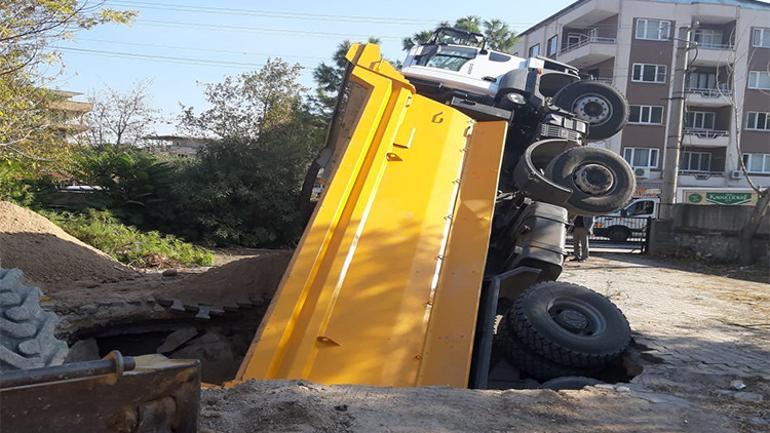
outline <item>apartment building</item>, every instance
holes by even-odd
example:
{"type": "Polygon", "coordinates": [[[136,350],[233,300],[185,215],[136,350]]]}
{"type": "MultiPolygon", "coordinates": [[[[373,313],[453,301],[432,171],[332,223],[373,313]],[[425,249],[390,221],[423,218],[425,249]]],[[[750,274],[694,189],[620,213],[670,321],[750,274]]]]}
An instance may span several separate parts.
{"type": "Polygon", "coordinates": [[[762,186],[770,186],[770,30],[770,3],[747,0],[579,0],[520,34],[514,53],[523,56],[541,55],[579,67],[583,73],[612,84],[626,95],[631,106],[629,124],[620,134],[598,145],[617,151],[634,167],[641,194],[659,192],[663,171],[675,168],[664,166],[667,136],[677,133],[669,128],[677,38],[681,28],[692,26],[691,39],[697,42],[697,49],[690,51],[685,98],[686,109],[682,152],[678,169],[680,190],[697,188],[727,190],[748,188],[748,183],[740,168],[741,155],[753,181],[762,186]]]}

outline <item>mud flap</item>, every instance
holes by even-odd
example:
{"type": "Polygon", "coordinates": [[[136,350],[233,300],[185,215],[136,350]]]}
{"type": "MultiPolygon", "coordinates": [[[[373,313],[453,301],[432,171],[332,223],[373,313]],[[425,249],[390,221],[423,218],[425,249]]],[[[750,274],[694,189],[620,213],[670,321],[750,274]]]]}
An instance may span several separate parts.
{"type": "Polygon", "coordinates": [[[193,433],[197,432],[200,395],[200,369],[198,360],[170,360],[158,354],[124,359],[118,355],[108,359],[27,370],[21,370],[0,374],[0,414],[3,432],[48,433],[113,433],[117,432],[144,433],[193,433]]]}

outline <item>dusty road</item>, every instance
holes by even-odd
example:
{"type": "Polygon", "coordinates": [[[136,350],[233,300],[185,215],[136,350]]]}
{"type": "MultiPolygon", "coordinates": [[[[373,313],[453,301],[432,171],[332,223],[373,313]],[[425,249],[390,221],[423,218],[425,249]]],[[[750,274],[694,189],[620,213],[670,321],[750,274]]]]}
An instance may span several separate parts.
{"type": "Polygon", "coordinates": [[[507,391],[475,391],[440,388],[412,389],[388,389],[352,386],[325,386],[294,382],[247,383],[232,390],[214,389],[204,391],[201,418],[204,433],[247,431],[284,432],[671,432],[770,432],[770,285],[672,268],[670,263],[629,255],[608,255],[582,264],[569,264],[562,279],[586,285],[612,298],[626,313],[632,325],[636,342],[646,348],[641,354],[643,370],[631,383],[592,387],[582,391],[513,390],[507,391]]]}

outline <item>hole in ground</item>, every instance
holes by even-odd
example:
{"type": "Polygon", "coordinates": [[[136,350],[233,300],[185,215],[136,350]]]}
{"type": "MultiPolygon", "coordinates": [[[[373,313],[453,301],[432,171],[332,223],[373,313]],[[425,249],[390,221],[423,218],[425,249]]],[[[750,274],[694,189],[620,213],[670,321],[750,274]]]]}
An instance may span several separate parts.
{"type": "Polygon", "coordinates": [[[160,353],[172,359],[197,359],[201,361],[202,382],[220,384],[233,379],[249,347],[262,315],[252,310],[238,310],[204,321],[189,319],[170,320],[125,324],[117,324],[96,329],[82,330],[73,337],[67,362],[74,362],[98,359],[116,349],[126,356],[136,356],[160,353]]]}
{"type": "Polygon", "coordinates": [[[539,380],[530,376],[525,372],[510,363],[502,356],[496,354],[493,348],[493,364],[490,369],[488,384],[489,389],[539,389],[543,388],[556,390],[561,389],[580,389],[584,387],[601,383],[612,384],[627,383],[643,372],[644,350],[650,349],[632,342],[622,356],[600,369],[588,372],[583,375],[565,376],[549,380],[539,380]]]}

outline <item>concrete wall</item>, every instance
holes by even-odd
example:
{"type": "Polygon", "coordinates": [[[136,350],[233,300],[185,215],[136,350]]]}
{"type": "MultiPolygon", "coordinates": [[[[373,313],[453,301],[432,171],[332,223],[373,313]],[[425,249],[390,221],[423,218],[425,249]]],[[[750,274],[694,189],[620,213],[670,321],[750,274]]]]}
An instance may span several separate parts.
{"type": "MultiPolygon", "coordinates": [[[[664,256],[691,257],[718,262],[737,262],[741,245],[739,234],[744,224],[750,217],[753,207],[749,206],[733,206],[676,204],[674,208],[674,217],[669,221],[655,221],[652,228],[649,251],[651,255],[664,256]]],[[[761,262],[767,262],[770,252],[770,213],[763,219],[758,233],[754,238],[752,247],[755,255],[761,262]]]]}

